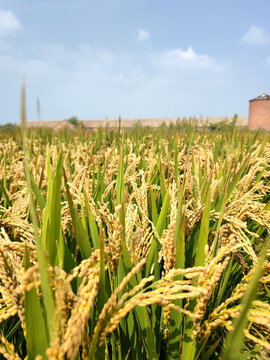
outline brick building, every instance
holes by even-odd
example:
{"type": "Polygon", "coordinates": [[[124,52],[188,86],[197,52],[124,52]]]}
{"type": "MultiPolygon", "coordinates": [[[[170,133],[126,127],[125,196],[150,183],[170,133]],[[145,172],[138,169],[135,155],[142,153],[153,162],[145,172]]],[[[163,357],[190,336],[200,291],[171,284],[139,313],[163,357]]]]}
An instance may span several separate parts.
{"type": "Polygon", "coordinates": [[[267,130],[270,130],[270,95],[263,93],[263,94],[249,101],[249,107],[248,128],[251,130],[256,130],[260,128],[267,130]]]}

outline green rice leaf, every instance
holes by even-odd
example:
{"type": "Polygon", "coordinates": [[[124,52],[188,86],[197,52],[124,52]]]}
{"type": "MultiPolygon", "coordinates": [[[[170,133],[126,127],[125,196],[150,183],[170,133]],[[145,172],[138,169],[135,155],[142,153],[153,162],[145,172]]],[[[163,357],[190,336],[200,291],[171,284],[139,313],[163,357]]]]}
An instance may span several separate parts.
{"type": "Polygon", "coordinates": [[[32,189],[35,195],[37,201],[41,210],[43,210],[44,209],[46,205],[46,201],[41,192],[35,181],[33,176],[31,172],[30,174],[32,189]]]}
{"type": "Polygon", "coordinates": [[[150,194],[151,200],[151,206],[152,216],[152,220],[155,226],[157,226],[158,217],[157,212],[156,202],[154,193],[151,183],[149,183],[150,194]]]}
{"type": "Polygon", "coordinates": [[[84,259],[88,258],[91,254],[91,249],[88,237],[83,226],[81,221],[75,209],[71,195],[69,189],[68,181],[65,172],[64,168],[63,170],[64,180],[69,206],[75,233],[76,238],[81,254],[84,259]]]}
{"type": "MultiPolygon", "coordinates": [[[[46,321],[44,318],[44,313],[39,299],[35,288],[33,288],[25,293],[25,312],[26,334],[26,340],[28,356],[28,360],[34,360],[37,355],[41,355],[45,359],[47,359],[46,350],[49,345],[49,340],[48,335],[46,329],[47,328],[46,321]]],[[[25,249],[25,255],[24,259],[25,265],[25,271],[31,266],[26,246],[25,249]]]]}
{"type": "Polygon", "coordinates": [[[208,183],[208,188],[205,201],[205,205],[202,217],[199,236],[198,240],[197,253],[196,252],[195,266],[204,266],[205,262],[205,248],[208,243],[209,226],[210,214],[210,186],[208,183]]]}
{"type": "Polygon", "coordinates": [[[83,188],[84,200],[85,206],[89,224],[91,237],[93,243],[94,249],[99,249],[100,243],[99,239],[98,228],[94,217],[91,211],[85,190],[83,188]]]}
{"type": "Polygon", "coordinates": [[[7,193],[6,190],[5,186],[4,186],[2,181],[0,181],[0,186],[3,192],[5,200],[5,206],[7,207],[11,206],[11,202],[7,193]]]}
{"type": "Polygon", "coordinates": [[[232,325],[234,329],[228,333],[222,358],[222,360],[235,360],[239,359],[243,345],[244,335],[244,330],[247,324],[247,317],[248,311],[252,303],[256,296],[258,284],[263,272],[264,264],[266,257],[270,244],[270,237],[268,237],[267,243],[261,252],[255,271],[252,277],[248,287],[244,295],[241,303],[241,307],[240,314],[234,321],[232,325]]]}

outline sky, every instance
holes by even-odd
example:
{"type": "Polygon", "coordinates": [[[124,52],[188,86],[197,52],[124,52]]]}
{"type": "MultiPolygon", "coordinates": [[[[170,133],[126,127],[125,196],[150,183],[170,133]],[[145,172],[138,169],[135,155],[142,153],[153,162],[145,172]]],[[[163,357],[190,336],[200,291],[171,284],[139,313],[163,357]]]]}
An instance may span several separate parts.
{"type": "Polygon", "coordinates": [[[27,101],[27,117],[29,121],[42,120],[62,120],[76,115],[80,120],[100,119],[139,118],[205,116],[230,116],[236,114],[244,116],[248,114],[248,100],[264,92],[270,93],[270,0],[195,0],[191,1],[171,0],[0,0],[0,124],[10,122],[19,123],[20,89],[24,78],[26,83],[27,101]],[[37,105],[39,98],[40,112],[37,105]]]}

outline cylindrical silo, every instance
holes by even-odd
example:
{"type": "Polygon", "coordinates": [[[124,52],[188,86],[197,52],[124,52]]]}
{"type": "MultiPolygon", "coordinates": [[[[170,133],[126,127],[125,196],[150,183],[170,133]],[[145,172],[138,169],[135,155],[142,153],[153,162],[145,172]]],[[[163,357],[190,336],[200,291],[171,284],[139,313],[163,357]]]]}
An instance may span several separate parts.
{"type": "Polygon", "coordinates": [[[265,93],[249,101],[249,107],[248,128],[251,130],[256,130],[260,128],[267,129],[265,130],[270,130],[270,95],[266,95],[265,93]]]}

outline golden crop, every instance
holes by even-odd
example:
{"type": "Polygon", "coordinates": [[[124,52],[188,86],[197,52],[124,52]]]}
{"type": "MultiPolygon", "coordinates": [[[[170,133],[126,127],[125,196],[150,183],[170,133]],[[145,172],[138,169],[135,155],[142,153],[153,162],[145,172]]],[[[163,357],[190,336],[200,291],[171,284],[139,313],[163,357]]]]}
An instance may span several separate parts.
{"type": "Polygon", "coordinates": [[[97,133],[79,131],[75,134],[66,132],[54,133],[47,130],[39,130],[0,136],[0,353],[7,359],[29,358],[68,359],[196,359],[213,358],[233,359],[237,356],[267,358],[270,351],[270,265],[267,247],[267,235],[270,229],[270,135],[235,131],[222,133],[181,131],[174,128],[143,129],[139,126],[122,133],[118,130],[99,129],[97,133]]]}

